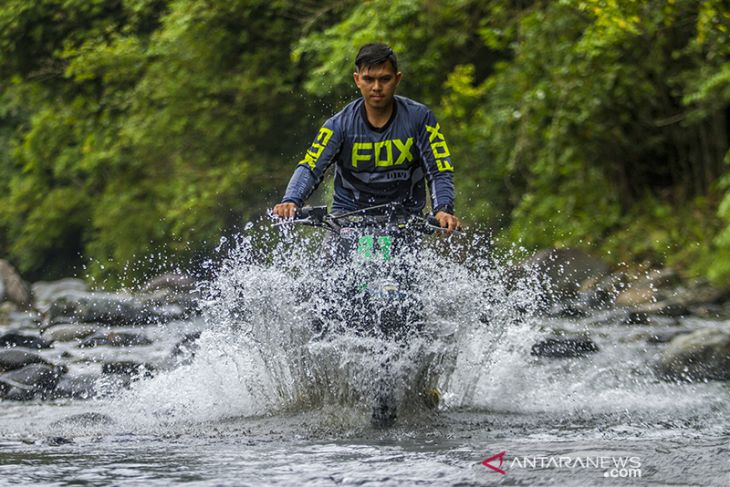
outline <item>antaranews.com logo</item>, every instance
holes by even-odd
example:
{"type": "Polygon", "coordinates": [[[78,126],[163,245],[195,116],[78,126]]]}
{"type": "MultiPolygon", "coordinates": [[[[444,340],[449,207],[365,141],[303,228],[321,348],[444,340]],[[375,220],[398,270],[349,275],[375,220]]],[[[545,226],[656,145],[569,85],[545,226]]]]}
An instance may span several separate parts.
{"type": "Polygon", "coordinates": [[[503,451],[482,461],[483,465],[492,471],[502,475],[507,475],[507,470],[512,470],[517,468],[530,469],[597,469],[603,470],[603,476],[607,478],[641,478],[641,458],[636,456],[516,456],[510,460],[506,459],[507,452],[503,451]]]}

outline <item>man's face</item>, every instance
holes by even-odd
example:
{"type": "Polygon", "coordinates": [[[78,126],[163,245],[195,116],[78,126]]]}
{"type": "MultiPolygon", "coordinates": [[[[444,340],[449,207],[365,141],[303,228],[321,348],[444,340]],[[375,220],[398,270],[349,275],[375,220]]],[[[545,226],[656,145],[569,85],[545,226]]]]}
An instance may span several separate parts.
{"type": "Polygon", "coordinates": [[[385,63],[368,68],[364,67],[359,71],[354,73],[354,80],[362,95],[367,105],[372,108],[379,109],[388,107],[392,102],[397,86],[399,83],[402,75],[400,72],[396,73],[392,64],[388,60],[385,63]]]}

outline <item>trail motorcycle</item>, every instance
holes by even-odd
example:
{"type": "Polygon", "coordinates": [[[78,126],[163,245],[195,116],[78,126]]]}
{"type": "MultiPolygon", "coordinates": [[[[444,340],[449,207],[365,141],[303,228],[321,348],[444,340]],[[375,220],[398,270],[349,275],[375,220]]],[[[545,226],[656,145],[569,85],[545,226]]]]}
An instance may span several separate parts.
{"type": "MultiPolygon", "coordinates": [[[[314,331],[320,338],[337,332],[332,323],[345,323],[345,327],[356,334],[403,345],[410,339],[423,331],[423,319],[411,267],[399,256],[407,252],[415,256],[422,244],[423,237],[443,230],[434,218],[409,214],[397,206],[382,205],[342,214],[329,214],[326,207],[305,207],[300,209],[294,220],[282,224],[292,223],[325,229],[329,234],[324,242],[322,260],[326,266],[341,265],[348,260],[350,273],[337,283],[319,292],[332,294],[335,288],[337,296],[331,296],[337,316],[326,316],[313,322],[314,331]]],[[[396,381],[391,371],[392,355],[382,354],[372,413],[372,421],[375,426],[390,426],[397,418],[396,381]]]]}

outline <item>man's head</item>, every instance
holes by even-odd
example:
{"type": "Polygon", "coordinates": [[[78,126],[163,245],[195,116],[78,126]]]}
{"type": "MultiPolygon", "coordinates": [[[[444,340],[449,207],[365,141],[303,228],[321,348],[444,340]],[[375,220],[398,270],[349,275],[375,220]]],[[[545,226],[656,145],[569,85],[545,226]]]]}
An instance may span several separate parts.
{"type": "Polygon", "coordinates": [[[354,80],[368,106],[377,110],[387,108],[391,105],[396,88],[402,76],[398,69],[397,57],[391,48],[384,44],[374,43],[362,46],[358,53],[355,62],[357,69],[354,74],[354,80]]]}

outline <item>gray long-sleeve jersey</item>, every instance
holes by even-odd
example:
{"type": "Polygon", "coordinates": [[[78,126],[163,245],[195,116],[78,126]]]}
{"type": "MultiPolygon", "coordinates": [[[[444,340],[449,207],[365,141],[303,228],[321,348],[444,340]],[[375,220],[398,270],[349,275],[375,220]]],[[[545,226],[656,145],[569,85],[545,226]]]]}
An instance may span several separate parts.
{"type": "Polygon", "coordinates": [[[380,128],[375,128],[368,122],[362,98],[350,103],[341,111],[325,122],[305,156],[297,165],[282,202],[293,202],[301,206],[323,179],[324,173],[332,163],[336,162],[333,211],[351,211],[387,203],[401,203],[411,212],[417,213],[424,209],[426,201],[426,181],[428,182],[432,209],[453,212],[454,197],[453,170],[450,153],[440,127],[431,111],[424,105],[404,97],[396,96],[394,100],[394,112],[387,124],[380,128]]]}

